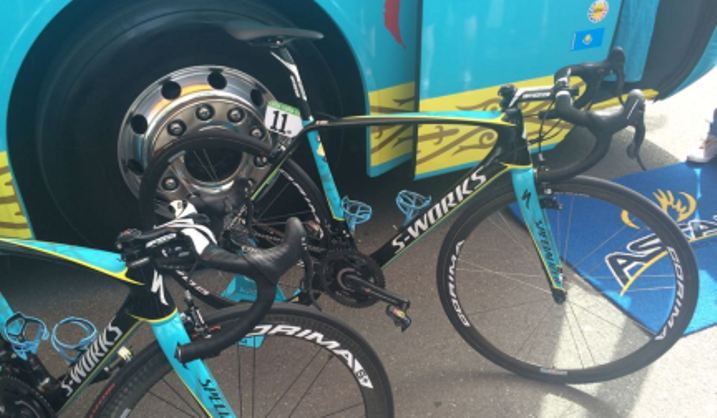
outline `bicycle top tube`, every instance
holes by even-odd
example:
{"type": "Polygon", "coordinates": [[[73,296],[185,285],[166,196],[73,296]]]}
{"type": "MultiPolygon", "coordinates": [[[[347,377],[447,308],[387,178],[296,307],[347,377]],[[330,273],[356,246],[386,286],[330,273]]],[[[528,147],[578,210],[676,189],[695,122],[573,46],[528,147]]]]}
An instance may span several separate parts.
{"type": "Polygon", "coordinates": [[[517,125],[506,120],[505,113],[489,111],[447,111],[443,112],[411,112],[374,115],[359,115],[333,119],[327,119],[317,120],[307,124],[295,137],[299,137],[311,131],[322,129],[376,126],[385,125],[411,125],[434,124],[450,124],[480,126],[497,130],[515,129],[517,125]]]}

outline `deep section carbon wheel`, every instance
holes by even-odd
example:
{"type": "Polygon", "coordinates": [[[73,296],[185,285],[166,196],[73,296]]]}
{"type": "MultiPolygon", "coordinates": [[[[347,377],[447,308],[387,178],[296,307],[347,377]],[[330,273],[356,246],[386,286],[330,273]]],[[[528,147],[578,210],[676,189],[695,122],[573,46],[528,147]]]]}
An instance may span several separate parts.
{"type": "Polygon", "coordinates": [[[675,223],[647,198],[614,183],[583,176],[560,183],[547,185],[550,194],[541,197],[563,261],[567,299],[562,303],[556,302],[551,295],[533,242],[523,223],[511,185],[507,181],[489,197],[472,203],[459,217],[448,233],[441,250],[437,272],[438,290],[443,307],[453,325],[470,345],[494,363],[523,376],[558,383],[587,383],[620,377],[650,364],[667,350],[682,336],[694,310],[698,288],[696,264],[687,240],[675,223]]]}
{"type": "MultiPolygon", "coordinates": [[[[393,417],[393,401],[388,378],[376,354],[362,337],[343,324],[307,308],[285,305],[274,308],[241,343],[222,352],[220,356],[206,361],[237,417],[318,417],[393,417]]],[[[152,344],[129,363],[107,385],[91,409],[91,416],[104,417],[153,417],[204,416],[201,408],[187,391],[156,344],[152,344]]],[[[207,317],[207,322],[212,325],[213,319],[207,317]]]]}

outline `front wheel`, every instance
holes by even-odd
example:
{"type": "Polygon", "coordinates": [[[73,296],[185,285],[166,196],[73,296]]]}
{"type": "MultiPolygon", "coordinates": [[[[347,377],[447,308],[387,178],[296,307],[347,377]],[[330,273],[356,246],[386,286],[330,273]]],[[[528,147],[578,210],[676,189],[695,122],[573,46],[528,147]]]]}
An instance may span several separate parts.
{"type": "MultiPolygon", "coordinates": [[[[393,400],[387,375],[377,355],[363,338],[345,325],[309,309],[292,306],[281,306],[274,308],[255,328],[252,334],[211,360],[205,360],[237,416],[287,417],[393,417],[393,400]]],[[[203,416],[201,408],[176,375],[156,342],[144,350],[107,384],[90,411],[90,416],[105,417],[150,417],[203,416]]]]}
{"type": "Polygon", "coordinates": [[[440,252],[437,276],[439,295],[444,309],[454,327],[471,346],[494,363],[520,375],[556,383],[586,383],[618,378],[650,364],[671,347],[683,333],[691,318],[697,299],[698,284],[695,260],[685,236],[669,217],[644,197],[617,184],[593,178],[579,177],[546,187],[550,194],[541,196],[563,262],[567,300],[563,303],[554,302],[531,237],[523,223],[510,183],[497,188],[493,196],[464,210],[447,235],[440,252]]]}

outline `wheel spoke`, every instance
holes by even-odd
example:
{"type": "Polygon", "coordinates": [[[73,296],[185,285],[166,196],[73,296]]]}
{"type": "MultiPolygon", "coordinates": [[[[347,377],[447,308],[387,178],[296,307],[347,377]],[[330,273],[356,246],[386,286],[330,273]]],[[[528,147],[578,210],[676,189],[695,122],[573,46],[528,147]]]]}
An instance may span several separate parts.
{"type": "Polygon", "coordinates": [[[281,395],[275,402],[272,406],[269,411],[265,416],[270,416],[276,406],[280,403],[301,377],[307,369],[314,361],[321,351],[322,350],[319,346],[314,353],[298,374],[290,383],[281,395]]]}
{"type": "Polygon", "coordinates": [[[315,384],[318,379],[323,373],[326,367],[329,363],[334,357],[329,355],[317,374],[313,379],[310,384],[304,392],[297,403],[294,407],[289,414],[289,417],[293,416],[294,413],[304,400],[315,384]]]}
{"type": "Polygon", "coordinates": [[[534,242],[514,209],[514,196],[510,190],[487,201],[504,203],[502,207],[489,212],[494,206],[477,204],[456,221],[442,250],[442,290],[443,304],[455,327],[461,329],[466,322],[462,315],[471,318],[467,326],[474,332],[461,334],[474,346],[478,344],[488,353],[505,359],[503,366],[518,373],[535,374],[554,367],[573,372],[549,377],[555,381],[568,382],[619,377],[654,359],[660,347],[651,347],[656,325],[645,319],[644,305],[662,315],[673,306],[677,285],[674,274],[669,265],[660,265],[641,274],[642,281],[630,289],[626,298],[619,299],[615,280],[605,260],[614,253],[635,253],[635,258],[619,259],[619,268],[630,269],[639,265],[641,257],[666,245],[677,248],[677,237],[669,235],[657,208],[640,206],[617,187],[578,178],[555,187],[559,210],[545,209],[558,246],[559,254],[563,261],[567,298],[564,302],[555,301],[545,278],[545,267],[536,255],[534,242]],[[587,229],[584,224],[599,216],[618,216],[616,223],[608,228],[587,229]],[[639,230],[618,219],[623,210],[629,211],[639,230]],[[456,260],[452,258],[457,241],[464,243],[456,260]],[[505,324],[518,327],[513,333],[505,334],[505,324]],[[454,298],[460,300],[460,308],[450,309],[454,298]]]}
{"type": "MultiPolygon", "coordinates": [[[[568,212],[568,219],[567,230],[565,233],[565,242],[563,250],[563,255],[562,259],[567,260],[568,249],[569,245],[570,234],[572,225],[572,218],[573,214],[575,197],[573,195],[570,200],[570,208],[568,212]]],[[[557,224],[560,225],[560,223],[557,224]]]]}
{"type": "Polygon", "coordinates": [[[473,311],[467,314],[469,317],[475,314],[483,314],[496,311],[515,308],[523,306],[543,302],[547,299],[537,299],[528,301],[501,307],[482,310],[473,311]]]}
{"type": "Polygon", "coordinates": [[[515,278],[501,272],[489,269],[485,267],[475,264],[469,262],[465,260],[461,261],[475,267],[479,269],[478,271],[483,272],[490,273],[521,284],[528,287],[535,289],[543,293],[550,294],[551,292],[545,289],[535,285],[526,282],[515,278]]]}
{"type": "Polygon", "coordinates": [[[343,413],[355,408],[363,405],[362,401],[352,405],[350,405],[346,407],[322,416],[322,418],[327,418],[332,416],[336,416],[343,413]]]}
{"type": "Polygon", "coordinates": [[[528,335],[522,343],[518,350],[517,354],[519,355],[522,351],[526,344],[532,337],[542,325],[547,317],[546,313],[547,314],[550,309],[550,305],[547,305],[540,316],[540,319],[536,327],[533,328],[533,329],[528,335]]]}
{"type": "Polygon", "coordinates": [[[268,211],[277,200],[278,199],[282,196],[284,192],[291,183],[290,182],[286,182],[278,192],[271,192],[275,194],[274,195],[272,199],[266,206],[260,214],[256,216],[257,219],[261,219],[264,214],[268,211]]]}
{"type": "Polygon", "coordinates": [[[192,411],[192,414],[182,409],[162,396],[153,391],[147,392],[152,396],[170,406],[176,410],[187,416],[193,417],[196,416],[200,416],[194,407],[171,385],[163,377],[162,381],[174,394],[184,405],[192,411]]]}

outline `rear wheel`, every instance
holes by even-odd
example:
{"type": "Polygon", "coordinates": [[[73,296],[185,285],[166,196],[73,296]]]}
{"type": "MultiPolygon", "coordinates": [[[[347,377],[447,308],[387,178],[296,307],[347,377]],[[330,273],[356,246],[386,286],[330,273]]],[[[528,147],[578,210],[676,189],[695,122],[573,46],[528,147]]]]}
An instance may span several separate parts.
{"type": "Polygon", "coordinates": [[[510,183],[499,187],[491,197],[464,210],[447,235],[440,253],[437,275],[439,295],[444,309],[453,325],[470,345],[494,363],[523,376],[558,383],[587,383],[620,377],[648,365],[664,353],[682,336],[695,308],[698,288],[696,264],[691,250],[683,234],[670,218],[644,197],[619,185],[598,179],[579,177],[545,187],[553,193],[542,197],[564,266],[567,300],[563,303],[554,302],[532,240],[522,221],[510,183]]]}
{"type": "MultiPolygon", "coordinates": [[[[263,142],[231,132],[217,131],[178,141],[164,148],[155,156],[144,174],[139,194],[140,210],[145,228],[149,228],[166,219],[168,202],[176,199],[194,202],[200,211],[211,216],[214,231],[225,248],[237,251],[250,251],[252,247],[271,247],[281,243],[286,220],[291,217],[298,217],[307,232],[307,243],[314,256],[321,257],[327,246],[329,217],[324,197],[309,176],[292,160],[286,161],[275,176],[254,199],[250,199],[257,182],[268,174],[269,166],[258,166],[254,163],[265,157],[271,148],[263,142]]],[[[210,269],[193,272],[182,284],[211,306],[221,308],[253,297],[253,280],[210,269]]],[[[283,276],[279,285],[283,299],[288,300],[300,295],[304,273],[302,266],[298,266],[283,276]]]]}
{"type": "MultiPolygon", "coordinates": [[[[393,417],[393,401],[388,377],[377,355],[363,338],[345,325],[311,310],[290,306],[281,306],[273,309],[254,329],[254,336],[245,337],[242,342],[223,351],[219,357],[205,360],[237,416],[356,417],[393,417]]],[[[107,385],[90,411],[90,416],[107,417],[150,417],[203,416],[201,408],[175,374],[156,342],[149,346],[132,361],[122,368],[119,374],[107,385]]]]}

